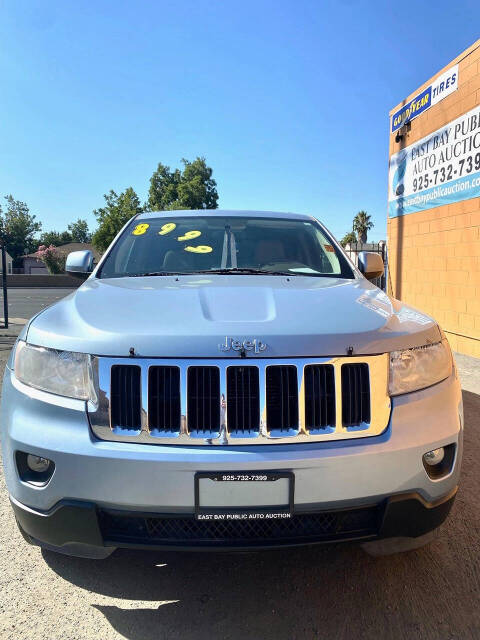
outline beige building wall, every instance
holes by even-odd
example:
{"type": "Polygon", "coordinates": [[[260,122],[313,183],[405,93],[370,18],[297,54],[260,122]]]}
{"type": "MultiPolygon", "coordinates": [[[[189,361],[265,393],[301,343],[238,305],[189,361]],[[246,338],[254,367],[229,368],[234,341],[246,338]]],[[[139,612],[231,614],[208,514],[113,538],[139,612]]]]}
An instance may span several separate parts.
{"type": "MultiPolygon", "coordinates": [[[[431,315],[437,320],[446,333],[453,349],[462,353],[480,357],[480,197],[467,200],[393,218],[388,219],[387,228],[390,274],[388,285],[389,293],[431,315]]],[[[480,104],[480,39],[392,110],[390,116],[453,65],[458,64],[458,89],[411,121],[409,130],[400,142],[395,141],[396,132],[390,135],[389,156],[430,134],[480,104]]]]}

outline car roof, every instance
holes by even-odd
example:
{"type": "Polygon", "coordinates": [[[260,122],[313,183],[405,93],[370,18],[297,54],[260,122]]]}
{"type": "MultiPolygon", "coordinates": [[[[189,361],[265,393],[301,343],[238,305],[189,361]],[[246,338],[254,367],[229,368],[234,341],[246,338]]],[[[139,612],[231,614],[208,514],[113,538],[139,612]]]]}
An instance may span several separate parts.
{"type": "Polygon", "coordinates": [[[258,211],[240,210],[204,209],[198,210],[190,210],[156,211],[142,213],[137,216],[136,220],[148,219],[152,217],[167,216],[170,218],[181,217],[215,216],[234,217],[278,218],[291,219],[296,219],[309,221],[314,220],[313,216],[288,212],[258,211]]]}

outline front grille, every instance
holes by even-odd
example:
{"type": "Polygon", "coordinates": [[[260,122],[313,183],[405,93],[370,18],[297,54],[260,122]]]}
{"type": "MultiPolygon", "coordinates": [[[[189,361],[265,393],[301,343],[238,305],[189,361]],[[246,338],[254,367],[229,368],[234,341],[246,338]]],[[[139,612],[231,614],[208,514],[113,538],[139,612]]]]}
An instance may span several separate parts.
{"type": "Polygon", "coordinates": [[[305,418],[306,428],[310,431],[320,429],[320,430],[335,426],[335,392],[334,369],[333,365],[310,365],[305,368],[305,418]]]}
{"type": "Polygon", "coordinates": [[[94,435],[101,439],[156,444],[200,445],[240,445],[322,441],[378,435],[387,428],[391,410],[387,384],[389,355],[378,356],[307,359],[270,359],[256,358],[179,360],[147,358],[93,358],[93,365],[98,385],[98,404],[94,409],[89,402],[89,419],[94,435]]]}
{"type": "Polygon", "coordinates": [[[188,426],[189,432],[202,433],[202,432],[213,433],[219,432],[220,426],[220,394],[219,371],[217,367],[206,367],[194,366],[188,368],[188,385],[187,404],[188,426]]]}
{"type": "Polygon", "coordinates": [[[342,422],[345,427],[354,427],[370,422],[370,390],[368,365],[361,363],[345,364],[342,367],[342,422]]]}
{"type": "Polygon", "coordinates": [[[134,365],[114,365],[111,369],[111,415],[112,427],[122,430],[135,431],[140,430],[141,426],[141,367],[134,365]]]}
{"type": "Polygon", "coordinates": [[[299,418],[298,409],[298,400],[297,369],[293,366],[268,366],[266,372],[266,387],[267,401],[266,405],[267,419],[267,427],[268,431],[280,432],[298,429],[298,422],[299,418]]]}
{"type": "Polygon", "coordinates": [[[349,510],[296,514],[289,519],[218,521],[197,521],[191,516],[182,517],[150,514],[145,515],[125,514],[117,511],[99,510],[100,524],[105,543],[171,546],[263,546],[287,544],[297,544],[360,538],[376,535],[380,526],[382,506],[377,505],[349,510]]]}
{"type": "Polygon", "coordinates": [[[180,394],[180,372],[178,367],[165,366],[161,367],[157,366],[153,366],[149,368],[148,376],[149,389],[148,398],[148,422],[150,431],[162,433],[167,432],[171,432],[175,433],[180,431],[181,417],[180,394]]]}
{"type": "Polygon", "coordinates": [[[244,433],[252,431],[258,432],[260,421],[259,371],[257,367],[249,366],[243,367],[229,367],[227,370],[227,405],[228,427],[230,433],[244,433]]]}

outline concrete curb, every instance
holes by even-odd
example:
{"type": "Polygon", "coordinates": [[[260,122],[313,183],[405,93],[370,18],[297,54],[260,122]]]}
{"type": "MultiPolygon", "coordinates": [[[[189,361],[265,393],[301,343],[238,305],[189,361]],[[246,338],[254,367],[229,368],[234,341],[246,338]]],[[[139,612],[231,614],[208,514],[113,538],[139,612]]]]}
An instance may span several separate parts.
{"type": "MultiPolygon", "coordinates": [[[[9,321],[9,327],[5,328],[0,326],[0,338],[11,337],[17,337],[25,325],[28,321],[28,319],[22,318],[10,318],[9,321]]],[[[0,318],[0,323],[3,323],[3,318],[0,318]]]]}

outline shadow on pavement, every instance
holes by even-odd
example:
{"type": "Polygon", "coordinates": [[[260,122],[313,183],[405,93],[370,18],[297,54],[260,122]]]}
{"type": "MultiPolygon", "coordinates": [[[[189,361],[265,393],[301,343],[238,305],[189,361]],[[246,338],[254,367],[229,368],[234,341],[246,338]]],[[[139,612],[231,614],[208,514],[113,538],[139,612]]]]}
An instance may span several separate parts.
{"type": "Polygon", "coordinates": [[[480,395],[464,391],[466,431],[462,485],[452,512],[439,539],[424,549],[385,558],[372,559],[354,545],[339,545],[245,554],[142,552],[119,550],[104,562],[70,558],[44,551],[43,556],[50,568],[66,580],[87,591],[121,600],[118,604],[94,604],[119,634],[131,640],[226,638],[373,638],[425,638],[478,637],[480,633],[480,609],[477,605],[480,591],[480,513],[478,460],[480,452],[480,395]]]}

